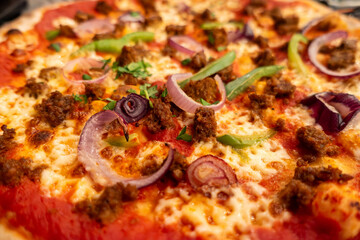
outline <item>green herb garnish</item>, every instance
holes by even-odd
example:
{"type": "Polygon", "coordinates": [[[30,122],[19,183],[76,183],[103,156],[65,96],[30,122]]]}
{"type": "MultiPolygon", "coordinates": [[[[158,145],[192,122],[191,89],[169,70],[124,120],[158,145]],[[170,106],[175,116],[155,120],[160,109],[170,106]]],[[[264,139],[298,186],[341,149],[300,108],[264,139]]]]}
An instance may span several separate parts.
{"type": "Polygon", "coordinates": [[[185,66],[189,64],[191,61],[191,59],[189,58],[187,58],[183,60],[182,59],[181,64],[185,66]]]}
{"type": "Polygon", "coordinates": [[[58,30],[51,30],[46,32],[45,35],[46,39],[50,41],[54,39],[58,36],[59,36],[60,32],[60,30],[56,29],[58,30]]]}
{"type": "Polygon", "coordinates": [[[87,74],[83,74],[82,77],[83,80],[92,80],[92,77],[91,76],[87,74]]]}
{"type": "Polygon", "coordinates": [[[87,104],[88,100],[86,95],[81,95],[77,94],[73,95],[75,94],[72,95],[75,101],[80,102],[85,102],[83,103],[87,104]]]}
{"type": "Polygon", "coordinates": [[[208,42],[212,45],[216,44],[215,43],[215,39],[212,32],[211,31],[208,35],[208,42]]]}
{"type": "Polygon", "coordinates": [[[152,75],[147,71],[148,66],[149,67],[153,67],[148,63],[147,63],[142,60],[140,61],[131,63],[123,67],[119,66],[118,66],[117,62],[114,63],[112,67],[113,70],[116,71],[116,78],[119,78],[123,73],[127,73],[132,75],[137,78],[145,79],[147,77],[152,75]]]}
{"type": "Polygon", "coordinates": [[[168,93],[167,88],[165,88],[161,95],[161,97],[166,97],[168,93]]]}
{"type": "Polygon", "coordinates": [[[61,48],[60,44],[58,43],[52,43],[51,45],[50,43],[50,48],[56,51],[56,52],[60,52],[61,48]]]}
{"type": "Polygon", "coordinates": [[[116,101],[109,98],[105,98],[107,99],[100,99],[102,100],[106,100],[110,102],[105,106],[104,105],[103,110],[113,110],[115,108],[116,102],[116,101]]]}
{"type": "Polygon", "coordinates": [[[103,61],[102,59],[103,65],[101,68],[101,69],[105,69],[105,68],[111,61],[111,59],[104,59],[103,61]]]}
{"type": "Polygon", "coordinates": [[[130,14],[132,17],[136,17],[140,15],[140,13],[139,12],[131,11],[130,14]]]}
{"type": "Polygon", "coordinates": [[[188,134],[186,134],[186,131],[187,127],[185,126],[180,132],[176,139],[179,140],[183,140],[187,142],[191,142],[192,140],[192,136],[188,134]]]}
{"type": "Polygon", "coordinates": [[[128,93],[135,93],[136,94],[137,93],[136,90],[132,89],[127,90],[128,93]]]}
{"type": "Polygon", "coordinates": [[[153,104],[150,100],[150,96],[152,98],[157,98],[156,94],[158,93],[157,86],[158,85],[150,86],[152,85],[147,83],[145,84],[140,86],[140,95],[145,97],[145,98],[149,100],[149,104],[151,108],[153,108],[153,104]]]}
{"type": "Polygon", "coordinates": [[[219,103],[219,101],[217,101],[212,104],[201,98],[200,99],[200,103],[204,106],[208,106],[215,105],[219,103]]]}

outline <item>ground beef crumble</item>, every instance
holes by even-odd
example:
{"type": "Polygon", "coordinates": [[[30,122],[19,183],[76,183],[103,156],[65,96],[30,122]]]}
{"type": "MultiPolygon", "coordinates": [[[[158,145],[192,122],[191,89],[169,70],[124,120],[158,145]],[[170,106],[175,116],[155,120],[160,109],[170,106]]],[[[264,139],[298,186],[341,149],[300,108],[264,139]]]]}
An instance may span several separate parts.
{"type": "Polygon", "coordinates": [[[128,185],[124,186],[121,182],[113,186],[105,188],[105,189],[99,198],[91,200],[87,200],[77,203],[74,211],[87,214],[91,218],[102,224],[107,224],[112,222],[116,220],[117,216],[120,211],[122,207],[124,202],[132,201],[136,199],[138,191],[134,185],[128,185]]]}
{"type": "Polygon", "coordinates": [[[1,129],[3,132],[2,136],[1,134],[0,137],[0,154],[2,155],[8,151],[16,146],[16,142],[14,140],[16,133],[15,134],[15,129],[11,128],[9,129],[8,130],[7,125],[3,125],[2,124],[1,129]]]}
{"type": "Polygon", "coordinates": [[[47,87],[47,84],[43,82],[36,82],[35,78],[31,78],[27,80],[25,85],[24,88],[24,92],[28,94],[29,94],[30,97],[33,97],[37,99],[44,91],[47,87]]]}
{"type": "Polygon", "coordinates": [[[275,57],[270,49],[266,49],[261,51],[260,51],[257,56],[252,59],[254,63],[258,66],[265,66],[274,65],[276,60],[275,57]]]}
{"type": "Polygon", "coordinates": [[[190,97],[196,101],[200,101],[201,98],[209,103],[214,103],[218,98],[219,92],[217,84],[215,80],[216,79],[210,78],[212,77],[208,77],[206,78],[201,80],[195,81],[190,81],[183,87],[183,91],[190,97]]]}
{"type": "Polygon", "coordinates": [[[153,133],[157,133],[165,129],[171,128],[174,127],[174,123],[172,117],[172,113],[170,109],[170,104],[166,103],[165,103],[160,99],[152,99],[153,105],[154,106],[151,110],[145,121],[145,124],[150,132],[153,133]]]}
{"type": "Polygon", "coordinates": [[[55,127],[59,125],[70,115],[74,108],[75,99],[71,96],[63,96],[60,92],[56,91],[51,93],[47,99],[43,99],[41,103],[35,106],[36,114],[41,120],[48,123],[51,127],[55,127]]]}
{"type": "Polygon", "coordinates": [[[282,98],[289,97],[295,92],[296,86],[292,84],[288,81],[281,78],[282,77],[275,76],[266,80],[266,86],[264,90],[267,94],[273,95],[277,98],[282,98]]]}
{"type": "Polygon", "coordinates": [[[194,122],[194,140],[199,141],[206,141],[213,137],[216,137],[216,131],[217,125],[214,110],[209,108],[205,108],[199,107],[201,108],[196,109],[195,113],[194,122]]]}

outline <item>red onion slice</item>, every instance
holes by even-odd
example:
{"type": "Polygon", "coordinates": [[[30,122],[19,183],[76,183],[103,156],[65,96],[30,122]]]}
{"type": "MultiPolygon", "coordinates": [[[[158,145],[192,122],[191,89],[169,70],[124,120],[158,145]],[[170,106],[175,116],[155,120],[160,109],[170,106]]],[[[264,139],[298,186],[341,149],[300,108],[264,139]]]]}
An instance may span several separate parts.
{"type": "Polygon", "coordinates": [[[228,33],[227,37],[229,42],[236,42],[240,40],[245,38],[251,40],[254,38],[254,34],[253,31],[248,23],[247,22],[241,30],[232,31],[228,32],[228,33]]]}
{"type": "Polygon", "coordinates": [[[187,176],[188,180],[192,186],[192,187],[197,188],[206,185],[214,187],[219,187],[228,185],[236,183],[237,179],[233,169],[223,160],[215,156],[209,155],[201,157],[196,160],[192,163],[190,165],[187,170],[187,176]]]}
{"type": "Polygon", "coordinates": [[[126,123],[130,123],[135,122],[141,119],[146,115],[149,110],[149,100],[137,94],[132,93],[127,96],[128,97],[123,97],[121,100],[117,101],[114,111],[121,115],[124,120],[126,123]]]}
{"type": "Polygon", "coordinates": [[[93,19],[84,22],[78,25],[74,30],[74,31],[79,38],[87,38],[87,37],[91,38],[93,35],[98,34],[102,34],[112,32],[115,30],[115,26],[108,20],[106,19],[93,19]]]}
{"type": "Polygon", "coordinates": [[[134,12],[128,11],[118,18],[118,21],[121,22],[131,22],[144,23],[145,21],[145,19],[143,15],[142,15],[138,12],[134,12]]]}
{"type": "Polygon", "coordinates": [[[203,47],[200,43],[196,41],[192,38],[188,36],[182,35],[178,36],[173,36],[168,39],[168,42],[169,46],[180,52],[190,55],[203,51],[203,47]]]}
{"type": "Polygon", "coordinates": [[[131,178],[126,178],[116,173],[111,167],[108,161],[100,156],[99,152],[98,143],[101,139],[102,135],[105,131],[105,127],[113,121],[118,119],[120,123],[126,130],[126,126],[120,116],[114,111],[107,110],[97,113],[90,118],[85,125],[80,136],[78,148],[78,158],[80,162],[82,162],[85,168],[90,174],[93,180],[97,183],[103,186],[110,186],[120,182],[135,185],[138,189],[149,185],[153,183],[166,173],[169,168],[173,160],[174,154],[174,150],[170,148],[168,156],[161,167],[153,174],[135,179],[131,178]]]}
{"type": "Polygon", "coordinates": [[[312,115],[316,120],[317,123],[322,126],[323,130],[327,133],[337,133],[341,131],[349,125],[354,125],[353,121],[356,117],[356,116],[360,111],[360,101],[354,96],[349,94],[341,93],[323,92],[312,95],[305,99],[301,101],[302,104],[307,106],[312,109],[312,115]]]}
{"type": "Polygon", "coordinates": [[[226,99],[226,92],[225,87],[220,77],[217,74],[214,79],[216,80],[221,96],[221,101],[218,103],[213,105],[207,106],[202,105],[202,104],[197,102],[190,97],[186,95],[186,94],[181,88],[178,84],[179,81],[186,79],[193,75],[190,73],[186,73],[182,74],[175,74],[169,76],[166,84],[167,85],[167,89],[173,103],[186,112],[195,113],[196,109],[200,107],[207,108],[211,108],[216,111],[220,109],[224,106],[226,99]]]}
{"type": "Polygon", "coordinates": [[[104,69],[101,68],[105,65],[102,61],[93,59],[91,58],[85,58],[81,57],[70,61],[63,67],[63,75],[65,79],[71,83],[76,84],[82,84],[84,83],[89,84],[96,83],[100,83],[105,79],[109,72],[109,67],[107,66],[106,65],[104,69]],[[70,78],[69,74],[77,70],[83,70],[85,71],[90,69],[93,68],[101,69],[103,74],[99,77],[94,79],[89,80],[77,79],[75,80],[70,78]]]}
{"type": "Polygon", "coordinates": [[[321,36],[313,40],[310,45],[308,49],[308,53],[310,61],[322,72],[328,75],[333,77],[344,78],[349,78],[360,74],[360,69],[352,72],[339,72],[333,71],[329,69],[320,63],[317,59],[317,55],[321,46],[325,44],[340,38],[344,39],[348,37],[348,33],[344,31],[337,31],[335,32],[329,33],[321,36]]]}

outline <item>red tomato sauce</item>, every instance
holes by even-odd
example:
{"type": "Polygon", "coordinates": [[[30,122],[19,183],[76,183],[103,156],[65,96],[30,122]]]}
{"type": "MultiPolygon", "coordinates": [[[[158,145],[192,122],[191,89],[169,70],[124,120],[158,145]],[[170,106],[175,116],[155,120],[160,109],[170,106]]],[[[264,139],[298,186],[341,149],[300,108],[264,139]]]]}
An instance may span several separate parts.
{"type": "Polygon", "coordinates": [[[115,239],[130,240],[155,239],[160,240],[170,239],[174,240],[189,239],[174,228],[164,228],[148,219],[133,212],[130,207],[125,206],[117,221],[105,226],[101,226],[84,215],[73,212],[73,204],[60,199],[46,197],[42,195],[38,185],[28,180],[24,180],[20,186],[13,188],[0,186],[0,216],[4,216],[6,211],[12,211],[17,215],[9,220],[12,225],[16,227],[24,226],[36,239],[69,240],[82,240],[95,239],[100,240],[104,239],[109,240],[115,239]]]}
{"type": "MultiPolygon", "coordinates": [[[[78,2],[53,9],[49,10],[44,13],[42,18],[40,22],[35,25],[35,29],[39,34],[42,38],[44,38],[47,31],[52,30],[54,29],[53,22],[55,19],[62,16],[65,17],[73,18],[78,10],[79,11],[85,12],[91,14],[95,14],[95,8],[97,1],[80,1],[82,2],[78,2]]],[[[114,0],[106,0],[106,2],[112,5],[113,5],[114,0]]]]}
{"type": "Polygon", "coordinates": [[[145,134],[148,139],[157,141],[166,142],[168,143],[179,152],[185,156],[187,157],[190,156],[194,149],[191,142],[187,142],[182,140],[176,140],[176,138],[179,134],[181,130],[181,127],[176,118],[172,118],[174,119],[175,127],[171,129],[166,129],[158,133],[152,134],[145,128],[143,130],[145,134]]]}
{"type": "Polygon", "coordinates": [[[287,222],[277,224],[273,229],[266,229],[260,228],[256,230],[254,234],[253,239],[264,240],[305,240],[328,240],[339,239],[340,225],[335,221],[324,217],[318,216],[317,217],[309,215],[297,215],[292,217],[287,222]]]}
{"type": "Polygon", "coordinates": [[[15,73],[11,70],[14,69],[18,63],[18,62],[11,57],[4,53],[0,53],[0,77],[1,75],[0,82],[0,87],[6,86],[19,87],[24,85],[25,83],[25,77],[23,73],[15,73]]]}

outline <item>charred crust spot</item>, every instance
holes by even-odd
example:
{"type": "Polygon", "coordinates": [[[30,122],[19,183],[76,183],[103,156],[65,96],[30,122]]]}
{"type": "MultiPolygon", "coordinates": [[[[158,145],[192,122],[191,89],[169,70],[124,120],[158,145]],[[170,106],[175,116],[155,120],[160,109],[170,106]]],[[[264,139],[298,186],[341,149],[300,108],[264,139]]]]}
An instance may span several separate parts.
{"type": "Polygon", "coordinates": [[[60,92],[56,91],[51,93],[47,99],[43,99],[41,104],[36,105],[35,108],[38,117],[43,121],[48,123],[51,127],[55,127],[59,125],[70,115],[74,108],[74,104],[75,102],[72,96],[63,96],[60,92]]]}
{"type": "Polygon", "coordinates": [[[256,57],[252,59],[254,63],[258,66],[265,66],[274,65],[275,63],[275,57],[270,49],[266,49],[264,50],[259,52],[257,56],[256,57]]]}
{"type": "Polygon", "coordinates": [[[118,214],[121,210],[124,202],[132,201],[136,199],[138,191],[134,185],[128,185],[124,186],[121,182],[113,186],[105,188],[105,189],[99,198],[91,200],[87,200],[77,203],[75,207],[75,211],[78,212],[87,214],[90,218],[102,224],[107,224],[112,222],[116,220],[118,214]]]}
{"type": "Polygon", "coordinates": [[[207,141],[207,140],[216,136],[216,131],[217,125],[214,110],[209,108],[205,108],[199,107],[201,108],[196,109],[195,113],[194,122],[194,139],[197,141],[207,141]]]}
{"type": "Polygon", "coordinates": [[[167,104],[161,101],[161,99],[152,99],[153,104],[154,108],[150,111],[150,113],[146,119],[145,122],[148,129],[151,133],[156,133],[162,131],[162,130],[174,127],[174,123],[172,117],[172,113],[170,109],[170,104],[167,104]]]}
{"type": "Polygon", "coordinates": [[[106,15],[110,13],[113,9],[107,2],[103,1],[99,1],[96,3],[95,10],[96,11],[102,14],[106,15]]]}
{"type": "Polygon", "coordinates": [[[77,21],[79,23],[87,21],[92,19],[95,17],[92,15],[81,11],[77,11],[74,17],[75,21],[77,21]]]}
{"type": "Polygon", "coordinates": [[[33,97],[37,99],[44,91],[47,87],[47,84],[43,82],[36,82],[35,78],[31,78],[27,80],[26,83],[24,87],[24,92],[29,94],[30,97],[33,97]]]}
{"type": "Polygon", "coordinates": [[[52,138],[53,134],[53,133],[50,132],[45,130],[40,130],[42,131],[38,131],[32,134],[29,139],[29,142],[36,147],[37,147],[46,143],[52,138]]]}

